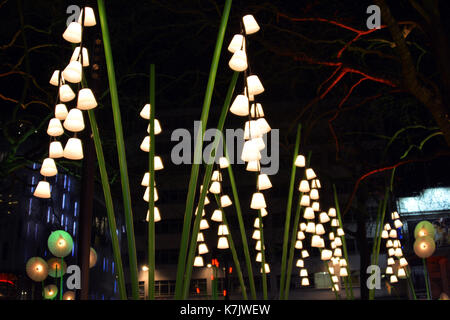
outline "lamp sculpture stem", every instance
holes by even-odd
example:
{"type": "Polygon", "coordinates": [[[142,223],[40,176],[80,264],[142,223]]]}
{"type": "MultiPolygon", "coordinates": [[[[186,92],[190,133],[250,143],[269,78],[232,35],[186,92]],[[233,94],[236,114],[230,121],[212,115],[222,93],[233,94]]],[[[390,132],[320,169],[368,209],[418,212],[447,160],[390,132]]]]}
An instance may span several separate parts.
{"type": "Polygon", "coordinates": [[[148,296],[151,301],[155,298],[155,248],[155,232],[154,209],[155,205],[154,196],[154,185],[155,177],[154,166],[155,144],[155,132],[154,128],[155,112],[155,65],[151,63],[150,72],[150,128],[149,166],[149,197],[148,208],[149,212],[148,233],[148,258],[149,262],[148,277],[148,296]]]}
{"type": "Polygon", "coordinates": [[[286,273],[286,263],[288,247],[288,243],[290,226],[291,214],[293,194],[294,189],[295,181],[296,170],[295,161],[297,157],[299,148],[301,133],[301,124],[299,124],[297,128],[296,139],[295,144],[292,164],[291,171],[291,175],[289,187],[288,199],[286,211],[285,225],[283,241],[282,254],[281,266],[280,285],[280,300],[284,298],[285,293],[286,273]]]}
{"type": "Polygon", "coordinates": [[[430,287],[429,276],[426,259],[424,258],[422,258],[424,272],[425,284],[426,286],[427,300],[431,300],[431,292],[430,287]]]}
{"type": "Polygon", "coordinates": [[[411,275],[409,267],[410,266],[406,266],[405,268],[407,276],[407,280],[414,300],[417,300],[417,296],[415,290],[414,285],[411,278],[411,275]]]}
{"type": "Polygon", "coordinates": [[[175,299],[181,299],[183,293],[183,289],[185,281],[185,267],[192,268],[192,265],[186,263],[186,259],[188,251],[188,241],[191,224],[193,210],[194,200],[199,172],[203,146],[203,134],[206,128],[213,91],[221,52],[226,28],[231,6],[232,0],[226,0],[223,11],[219,29],[212,61],[202,109],[201,120],[201,128],[198,133],[196,139],[196,146],[194,152],[194,162],[192,166],[185,209],[183,227],[181,239],[177,270],[175,293],[175,299]]]}
{"type": "Polygon", "coordinates": [[[61,258],[61,268],[60,285],[60,291],[59,297],[60,299],[58,300],[62,300],[63,298],[63,269],[64,261],[62,256],[61,258]]]}
{"type": "Polygon", "coordinates": [[[128,173],[126,155],[122,125],[119,102],[114,66],[105,7],[104,0],[98,0],[98,8],[101,27],[104,46],[105,55],[111,100],[113,115],[114,125],[116,136],[117,151],[119,160],[119,164],[123,199],[128,249],[132,296],[134,300],[139,300],[138,275],[136,250],[131,199],[128,173]]]}
{"type": "Polygon", "coordinates": [[[266,266],[265,251],[264,239],[262,217],[261,210],[258,210],[259,226],[260,235],[261,247],[261,253],[262,259],[261,263],[262,267],[262,281],[263,295],[263,299],[266,300],[268,299],[267,288],[267,280],[266,271],[265,264],[266,266]]]}

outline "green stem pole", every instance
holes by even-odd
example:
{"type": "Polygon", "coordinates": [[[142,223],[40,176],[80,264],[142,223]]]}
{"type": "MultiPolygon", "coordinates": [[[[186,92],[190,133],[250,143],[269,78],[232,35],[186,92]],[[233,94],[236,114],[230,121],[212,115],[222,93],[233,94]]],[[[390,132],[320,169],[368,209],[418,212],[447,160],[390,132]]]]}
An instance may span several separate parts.
{"type": "Polygon", "coordinates": [[[60,285],[59,300],[62,300],[63,298],[63,273],[64,267],[63,269],[64,261],[62,256],[61,258],[61,272],[60,281],[60,285]]]}
{"type": "Polygon", "coordinates": [[[93,109],[87,111],[93,136],[94,143],[96,151],[97,158],[103,190],[110,234],[111,238],[114,259],[116,267],[116,275],[118,282],[118,287],[119,295],[122,300],[126,300],[127,296],[125,282],[123,267],[119,243],[113,203],[105,160],[101,141],[95,114],[93,109]]]}
{"type": "Polygon", "coordinates": [[[222,109],[220,117],[218,122],[217,129],[212,146],[212,151],[208,159],[205,173],[202,185],[203,187],[199,200],[198,209],[198,213],[195,218],[191,238],[185,272],[182,295],[185,300],[189,292],[189,288],[196,246],[198,233],[201,219],[201,213],[204,207],[204,202],[211,178],[217,148],[222,137],[221,133],[223,129],[227,114],[239,74],[238,72],[234,72],[231,80],[228,89],[222,109]]]}
{"type": "MultiPolygon", "coordinates": [[[[303,194],[304,193],[300,193],[297,204],[294,219],[294,223],[292,227],[291,240],[289,250],[289,256],[288,263],[286,271],[287,272],[286,277],[286,281],[284,290],[284,294],[283,298],[286,300],[289,298],[291,278],[293,265],[295,246],[297,232],[301,215],[302,209],[300,205],[300,201],[303,194]]],[[[307,157],[305,165],[309,168],[312,153],[313,152],[309,151],[307,157]]],[[[304,178],[305,172],[303,172],[302,179],[304,178]]]]}
{"type": "Polygon", "coordinates": [[[293,194],[295,181],[296,169],[295,163],[298,153],[300,143],[301,131],[301,124],[299,124],[297,128],[296,139],[294,150],[291,171],[291,175],[289,187],[288,199],[286,211],[285,226],[283,241],[282,254],[281,268],[280,283],[280,294],[279,299],[281,300],[285,294],[286,270],[286,263],[288,247],[288,243],[290,226],[291,214],[293,194]]]}
{"type": "Polygon", "coordinates": [[[216,202],[222,213],[222,216],[223,224],[227,226],[228,232],[229,230],[227,237],[230,249],[236,269],[244,300],[248,299],[245,285],[241,268],[239,260],[234,243],[231,233],[231,230],[228,223],[225,212],[222,207],[221,204],[219,197],[216,193],[214,196],[215,196],[216,202]]]}
{"type": "MultiPolygon", "coordinates": [[[[344,257],[346,261],[347,265],[346,267],[348,276],[346,278],[344,282],[345,284],[346,294],[349,290],[350,294],[350,299],[354,299],[353,289],[352,284],[350,268],[350,265],[348,257],[348,253],[346,243],[345,235],[341,237],[342,241],[342,245],[343,249],[344,257]]],[[[343,223],[339,205],[336,187],[333,183],[333,190],[336,209],[337,217],[338,218],[340,227],[343,229],[343,223]]]]}
{"type": "Polygon", "coordinates": [[[155,113],[155,65],[151,63],[150,72],[150,120],[149,118],[150,126],[149,170],[149,199],[148,208],[149,212],[148,233],[148,258],[149,262],[148,275],[148,298],[153,301],[155,297],[155,233],[154,208],[155,206],[154,195],[154,186],[155,176],[154,167],[155,145],[155,133],[154,129],[155,113]]]}
{"type": "Polygon", "coordinates": [[[127,168],[126,153],[124,141],[118,94],[112,53],[105,7],[104,0],[97,0],[101,28],[102,32],[109,84],[114,123],[120,171],[122,191],[124,205],[124,209],[129,258],[131,282],[132,296],[134,300],[139,300],[138,276],[138,272],[136,250],[131,199],[128,172],[127,168]]]}
{"type": "Polygon", "coordinates": [[[427,263],[425,258],[422,259],[423,263],[424,273],[426,288],[427,296],[427,300],[431,300],[431,293],[429,280],[429,276],[427,267],[427,263]]]}
{"type": "MultiPolygon", "coordinates": [[[[196,138],[196,141],[194,153],[194,162],[191,169],[191,174],[189,184],[185,210],[183,227],[181,239],[177,270],[175,294],[175,299],[180,299],[182,296],[184,284],[184,279],[186,263],[186,259],[188,251],[188,246],[189,231],[191,226],[191,222],[193,210],[194,200],[201,161],[203,141],[203,134],[206,128],[213,91],[222,47],[226,28],[232,1],[230,0],[226,0],[223,11],[210,70],[209,76],[204,99],[201,117],[201,127],[196,138]]],[[[186,265],[188,268],[193,266],[186,265]]]]}
{"type": "Polygon", "coordinates": [[[251,296],[253,300],[257,300],[252,264],[248,246],[247,235],[245,228],[244,222],[242,216],[242,212],[238,193],[236,185],[233,171],[231,163],[228,155],[228,151],[226,147],[226,143],[224,143],[225,156],[230,164],[227,168],[231,186],[232,190],[233,197],[236,209],[236,213],[240,230],[242,245],[244,250],[244,254],[249,281],[251,296]]]}
{"type": "Polygon", "coordinates": [[[267,279],[265,267],[266,262],[265,255],[264,235],[263,232],[263,222],[262,217],[261,210],[258,210],[259,224],[260,237],[261,245],[261,250],[262,260],[261,265],[262,265],[261,269],[262,273],[262,281],[263,295],[263,299],[266,300],[268,299],[267,288],[267,279]]]}
{"type": "Polygon", "coordinates": [[[405,268],[407,276],[407,280],[414,300],[417,300],[417,298],[415,290],[413,283],[411,279],[411,274],[409,268],[409,266],[406,266],[405,268]]]}

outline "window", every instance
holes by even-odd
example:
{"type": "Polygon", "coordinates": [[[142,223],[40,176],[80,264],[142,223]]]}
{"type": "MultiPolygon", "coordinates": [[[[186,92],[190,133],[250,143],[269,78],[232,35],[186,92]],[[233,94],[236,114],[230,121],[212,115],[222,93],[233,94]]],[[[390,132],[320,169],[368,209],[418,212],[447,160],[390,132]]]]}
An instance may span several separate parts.
{"type": "Polygon", "coordinates": [[[161,280],[159,281],[155,281],[155,295],[156,297],[173,296],[175,293],[175,280],[161,280]]]}
{"type": "MultiPolygon", "coordinates": [[[[142,300],[146,299],[145,298],[145,281],[139,281],[139,298],[142,300]]],[[[115,290],[116,288],[116,287],[115,285],[115,290]]],[[[116,285],[116,283],[114,284],[116,285]]]]}

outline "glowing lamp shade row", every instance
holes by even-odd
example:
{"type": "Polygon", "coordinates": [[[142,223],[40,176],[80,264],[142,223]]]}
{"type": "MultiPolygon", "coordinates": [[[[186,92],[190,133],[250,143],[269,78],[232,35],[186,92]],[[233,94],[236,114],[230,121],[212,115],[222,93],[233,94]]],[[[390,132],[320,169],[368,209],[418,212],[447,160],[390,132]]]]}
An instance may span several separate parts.
{"type": "Polygon", "coordinates": [[[39,257],[32,257],[27,261],[26,268],[26,272],[29,278],[33,280],[34,281],[39,282],[43,281],[47,278],[48,274],[48,267],[47,262],[43,259],[39,257]]]}
{"type": "Polygon", "coordinates": [[[51,233],[49,237],[47,242],[49,250],[54,256],[59,257],[64,257],[68,255],[72,250],[73,246],[73,242],[72,238],[68,232],[62,230],[58,230],[51,233]]]}

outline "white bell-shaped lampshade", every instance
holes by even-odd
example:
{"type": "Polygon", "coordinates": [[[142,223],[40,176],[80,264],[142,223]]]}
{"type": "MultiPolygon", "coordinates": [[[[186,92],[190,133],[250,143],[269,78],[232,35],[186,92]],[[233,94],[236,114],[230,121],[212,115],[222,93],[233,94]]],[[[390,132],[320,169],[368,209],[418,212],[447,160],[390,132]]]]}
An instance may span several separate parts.
{"type": "Polygon", "coordinates": [[[305,193],[310,192],[310,188],[309,183],[307,180],[301,180],[299,186],[298,190],[303,193],[305,193]]]}
{"type": "Polygon", "coordinates": [[[211,179],[211,181],[222,181],[222,177],[219,171],[220,170],[217,170],[213,171],[211,179]]]}
{"type": "Polygon", "coordinates": [[[313,222],[308,222],[306,228],[305,232],[310,233],[315,233],[315,223],[313,222]]]}
{"type": "Polygon", "coordinates": [[[205,241],[204,236],[202,232],[199,232],[197,235],[197,242],[203,242],[205,241]]]}
{"type": "Polygon", "coordinates": [[[252,172],[258,172],[260,169],[260,165],[258,160],[253,160],[255,161],[250,161],[247,163],[246,170],[252,172]]]}
{"type": "Polygon", "coordinates": [[[345,234],[344,230],[342,228],[338,228],[337,231],[337,236],[344,236],[345,234]]]}
{"type": "MultiPolygon", "coordinates": [[[[259,239],[256,243],[255,248],[255,250],[260,251],[261,251],[261,242],[259,239]]],[[[265,245],[264,248],[265,250],[265,245]]]]}
{"type": "Polygon", "coordinates": [[[319,216],[320,223],[326,223],[330,221],[330,219],[326,212],[321,212],[319,216]]]}
{"type": "Polygon", "coordinates": [[[386,246],[388,248],[394,247],[393,246],[393,242],[390,238],[388,241],[387,239],[386,246]]]}
{"type": "Polygon", "coordinates": [[[223,236],[221,236],[220,238],[219,236],[217,248],[220,249],[225,249],[229,248],[228,240],[227,237],[223,236]]]}
{"type": "MultiPolygon", "coordinates": [[[[158,222],[161,221],[160,211],[159,211],[158,207],[154,207],[154,222],[158,222]]],[[[149,210],[147,210],[147,212],[146,221],[149,222],[149,210]]]]}
{"type": "Polygon", "coordinates": [[[223,207],[227,207],[232,205],[232,202],[228,195],[223,195],[221,198],[221,206],[223,207]]]}
{"type": "Polygon", "coordinates": [[[334,208],[330,208],[328,212],[329,217],[336,217],[336,209],[334,208]]]}
{"type": "Polygon", "coordinates": [[[323,249],[321,252],[321,260],[322,260],[326,261],[331,259],[332,255],[332,251],[327,249],[323,249]]]}
{"type": "Polygon", "coordinates": [[[78,93],[77,108],[81,110],[89,110],[97,107],[97,102],[91,89],[87,88],[82,88],[78,93]]]}
{"type": "Polygon", "coordinates": [[[259,217],[256,217],[254,221],[253,227],[256,229],[259,229],[261,227],[260,222],[260,221],[259,217]]]}
{"type": "Polygon", "coordinates": [[[388,250],[388,254],[391,258],[391,256],[395,256],[395,249],[393,248],[389,248],[388,250]]]}
{"type": "MultiPolygon", "coordinates": [[[[149,197],[150,189],[148,186],[146,189],[143,197],[144,201],[149,202],[149,197]]],[[[154,191],[154,200],[155,202],[158,201],[159,197],[158,196],[157,188],[155,186],[154,191]]]]}
{"type": "Polygon", "coordinates": [[[267,212],[266,208],[262,208],[260,209],[261,217],[264,217],[268,215],[268,210],[267,212]]]}
{"type": "Polygon", "coordinates": [[[300,167],[305,167],[305,163],[306,161],[304,156],[302,155],[298,155],[296,158],[295,162],[295,166],[300,167]]]}
{"type": "MultiPolygon", "coordinates": [[[[52,75],[50,80],[49,83],[54,86],[58,86],[59,84],[59,82],[60,70],[55,70],[52,75]]],[[[65,80],[61,79],[62,82],[65,80]]]]}
{"type": "MultiPolygon", "coordinates": [[[[155,118],[154,121],[154,126],[155,126],[154,130],[154,134],[157,135],[161,133],[162,131],[162,130],[159,120],[155,118]]],[[[150,135],[150,125],[149,123],[147,130],[147,131],[150,135]]]]}
{"type": "Polygon", "coordinates": [[[341,237],[336,237],[334,241],[335,245],[338,247],[342,246],[342,242],[341,237]]]}
{"type": "MultiPolygon", "coordinates": [[[[264,270],[266,274],[270,273],[270,267],[268,263],[265,263],[265,267],[264,270]]],[[[261,267],[260,272],[263,273],[263,269],[261,267]]]]}
{"type": "Polygon", "coordinates": [[[217,222],[222,222],[223,220],[222,215],[222,211],[218,209],[215,209],[211,217],[211,220],[217,222]]]}
{"type": "Polygon", "coordinates": [[[240,49],[234,52],[229,62],[229,67],[234,71],[240,72],[244,71],[248,68],[247,57],[245,51],[240,49]]]}
{"type": "Polygon", "coordinates": [[[304,266],[304,260],[300,259],[297,259],[296,263],[296,267],[301,268],[305,267],[304,266]]]}
{"type": "Polygon", "coordinates": [[[400,241],[396,239],[396,240],[393,241],[393,247],[396,248],[401,247],[401,245],[400,241]]]}
{"type": "Polygon", "coordinates": [[[403,225],[403,223],[398,219],[397,218],[394,222],[395,229],[396,227],[397,229],[402,227],[403,225]]]}
{"type": "Polygon", "coordinates": [[[265,199],[263,194],[259,192],[255,192],[252,197],[251,204],[250,208],[258,210],[259,209],[266,208],[266,204],[265,199]]]}
{"type": "Polygon", "coordinates": [[[254,141],[257,146],[258,150],[261,151],[265,148],[265,144],[263,139],[262,137],[259,137],[251,139],[254,141]]]}
{"type": "Polygon", "coordinates": [[[261,158],[261,154],[256,141],[254,140],[249,140],[245,142],[243,147],[241,156],[241,160],[246,162],[251,161],[260,160],[261,158]]]}
{"type": "Polygon", "coordinates": [[[381,236],[384,240],[385,239],[389,238],[389,232],[387,230],[383,230],[381,234],[381,236]]]}
{"type": "Polygon", "coordinates": [[[259,126],[256,120],[249,120],[251,121],[246,121],[244,129],[244,139],[247,140],[257,138],[262,136],[259,126]]]}
{"type": "Polygon", "coordinates": [[[403,253],[401,248],[396,248],[395,250],[395,254],[393,254],[397,257],[399,257],[403,256],[403,253]]]}
{"type": "Polygon", "coordinates": [[[339,226],[339,222],[338,219],[335,218],[331,220],[331,226],[333,227],[337,227],[339,226]]]}
{"type": "Polygon", "coordinates": [[[397,283],[398,281],[398,277],[397,279],[396,275],[391,275],[390,280],[391,283],[397,283]]]}
{"type": "Polygon", "coordinates": [[[339,281],[339,279],[337,275],[334,275],[330,278],[332,278],[332,282],[334,283],[338,283],[339,281]]]}
{"type": "Polygon", "coordinates": [[[335,272],[334,267],[330,266],[329,268],[328,266],[328,270],[330,274],[334,275],[334,270],[335,272]]]}
{"type": "Polygon", "coordinates": [[[394,265],[395,263],[395,261],[393,257],[389,257],[387,260],[387,265],[389,266],[390,265],[394,265]]]}
{"type": "Polygon", "coordinates": [[[391,213],[391,218],[392,220],[399,219],[400,219],[400,217],[398,213],[398,212],[395,211],[391,213]]]}
{"type": "Polygon", "coordinates": [[[308,286],[310,285],[309,280],[306,276],[305,278],[302,278],[301,283],[302,286],[308,286]]]}
{"type": "Polygon", "coordinates": [[[305,239],[305,235],[303,231],[298,231],[297,234],[297,239],[299,240],[303,240],[305,239]]]}
{"type": "Polygon", "coordinates": [[[338,257],[342,257],[342,252],[341,248],[336,248],[334,251],[334,252],[333,256],[338,257]]]}
{"type": "Polygon", "coordinates": [[[408,265],[408,263],[406,259],[406,258],[403,257],[399,259],[399,263],[401,267],[404,267],[408,265]]]}
{"type": "Polygon", "coordinates": [[[300,270],[300,277],[307,277],[308,275],[307,269],[304,268],[300,270]]]}
{"type": "Polygon", "coordinates": [[[63,84],[65,85],[61,85],[59,89],[59,97],[61,102],[68,102],[74,99],[76,95],[68,84],[63,84]]]}
{"type": "Polygon", "coordinates": [[[82,57],[80,54],[80,47],[76,47],[71,57],[70,61],[79,61],[81,64],[81,57],[83,61],[81,66],[85,67],[89,66],[89,57],[87,48],[83,47],[82,52],[82,57]]]}
{"type": "Polygon", "coordinates": [[[82,78],[82,67],[80,62],[78,61],[71,61],[64,70],[62,74],[65,80],[72,83],[80,83],[82,78]]]}
{"type": "Polygon", "coordinates": [[[347,267],[347,261],[344,259],[340,259],[339,264],[341,267],[347,267]]]}
{"type": "Polygon", "coordinates": [[[198,246],[198,251],[200,255],[201,255],[205,254],[209,252],[207,245],[204,243],[200,243],[198,246]]]}
{"type": "Polygon", "coordinates": [[[313,202],[311,206],[312,209],[316,212],[320,211],[320,203],[318,202],[313,202]]]}
{"type": "Polygon", "coordinates": [[[209,198],[205,195],[204,204],[204,205],[208,205],[210,202],[209,198]]]}
{"type": "Polygon", "coordinates": [[[55,162],[52,158],[45,158],[43,162],[40,170],[40,174],[47,177],[55,176],[58,173],[57,168],[55,162]]]}
{"type": "Polygon", "coordinates": [[[223,224],[221,224],[220,226],[219,224],[218,231],[218,235],[220,236],[224,236],[229,235],[229,231],[227,225],[223,224]]]}
{"type": "Polygon", "coordinates": [[[302,206],[309,207],[310,205],[310,199],[309,195],[305,195],[305,194],[301,196],[300,205],[302,206]]]}
{"type": "Polygon", "coordinates": [[[51,197],[50,186],[49,182],[45,181],[39,181],[37,186],[33,194],[35,197],[48,199],[49,198],[51,197]]]}
{"type": "Polygon", "coordinates": [[[306,176],[307,180],[311,180],[317,177],[316,176],[316,175],[313,169],[312,168],[308,168],[307,170],[306,168],[306,176]]]}
{"type": "Polygon", "coordinates": [[[391,230],[391,227],[389,223],[386,223],[384,227],[384,230],[389,231],[391,230]]]}
{"type": "Polygon", "coordinates": [[[315,235],[312,236],[311,241],[311,247],[320,248],[323,241],[322,242],[320,237],[321,236],[319,236],[315,234],[315,235]]]}
{"type": "Polygon", "coordinates": [[[82,27],[80,23],[76,22],[71,22],[66,29],[62,35],[65,40],[72,43],[79,43],[81,42],[82,32],[82,27]]]}
{"type": "Polygon", "coordinates": [[[221,191],[221,186],[220,182],[216,181],[214,181],[213,183],[212,181],[210,188],[209,187],[209,192],[213,193],[214,194],[219,194],[221,191]]]}
{"type": "Polygon", "coordinates": [[[64,132],[64,130],[59,119],[55,118],[52,118],[49,122],[47,133],[50,136],[59,136],[63,134],[64,132]]]}
{"type": "Polygon", "coordinates": [[[145,104],[141,111],[140,112],[140,116],[145,119],[148,120],[150,119],[150,104],[145,104]]]}
{"type": "Polygon", "coordinates": [[[335,240],[335,236],[333,232],[330,232],[329,235],[329,240],[331,241],[335,240]]]}
{"type": "Polygon", "coordinates": [[[311,183],[312,184],[312,188],[320,189],[321,188],[321,184],[319,179],[313,179],[311,183]]]}
{"type": "Polygon", "coordinates": [[[54,159],[56,158],[60,158],[64,156],[64,153],[62,145],[60,141],[52,141],[49,146],[49,157],[54,159]]]}
{"type": "Polygon", "coordinates": [[[257,124],[259,128],[259,130],[261,134],[265,134],[271,131],[271,127],[270,126],[266,120],[265,118],[258,118],[256,121],[257,124]]]}
{"type": "Polygon", "coordinates": [[[140,149],[145,152],[149,152],[150,146],[150,136],[146,136],[143,140],[140,146],[140,149]]]}
{"type": "Polygon", "coordinates": [[[258,229],[254,230],[252,235],[252,239],[256,240],[260,240],[260,230],[256,230],[258,229]]]}
{"type": "Polygon", "coordinates": [[[335,249],[336,247],[335,241],[331,241],[330,245],[331,247],[331,249],[335,249]]]}
{"type": "Polygon", "coordinates": [[[305,208],[303,217],[306,219],[311,220],[315,218],[314,210],[310,207],[306,207],[308,208],[305,208]]]}
{"type": "Polygon", "coordinates": [[[248,14],[250,15],[246,15],[243,17],[243,21],[245,32],[248,35],[255,33],[261,29],[253,16],[254,15],[248,14]]]}
{"type": "Polygon", "coordinates": [[[76,108],[72,108],[69,112],[63,124],[65,129],[66,129],[72,132],[79,132],[83,130],[84,130],[85,126],[82,111],[76,108]]]}
{"type": "Polygon", "coordinates": [[[264,88],[262,84],[257,75],[252,75],[247,77],[247,81],[248,91],[249,95],[257,95],[262,93],[263,91],[264,93],[264,88]]]}
{"type": "Polygon", "coordinates": [[[301,255],[304,260],[306,258],[309,257],[309,254],[307,250],[305,249],[301,251],[301,255]]]}
{"type": "Polygon", "coordinates": [[[307,226],[306,223],[302,222],[301,222],[299,226],[300,230],[302,231],[306,231],[307,226]]]}
{"type": "Polygon", "coordinates": [[[349,275],[348,274],[347,268],[343,267],[341,267],[340,270],[340,275],[341,277],[345,277],[349,275]]]}
{"type": "Polygon", "coordinates": [[[269,178],[267,174],[259,174],[258,177],[257,184],[258,190],[264,190],[269,189],[273,186],[272,185],[269,178]]]}
{"type": "Polygon", "coordinates": [[[316,233],[317,235],[321,235],[325,234],[325,230],[322,224],[320,223],[318,224],[316,224],[316,233]]]}
{"type": "Polygon", "coordinates": [[[404,268],[399,268],[397,274],[398,277],[401,278],[406,278],[406,272],[404,268]]]}
{"type": "Polygon", "coordinates": [[[80,15],[78,21],[81,25],[83,22],[83,12],[84,14],[84,26],[87,27],[95,26],[96,24],[96,20],[94,10],[90,7],[85,7],[81,10],[80,15]]]}
{"type": "Polygon", "coordinates": [[[68,114],[68,112],[67,108],[65,104],[57,104],[55,107],[55,118],[59,119],[60,120],[65,120],[68,114]]]}
{"type": "Polygon", "coordinates": [[[303,244],[301,240],[297,240],[295,243],[295,249],[303,249],[303,244]]]}
{"type": "Polygon", "coordinates": [[[319,198],[319,193],[317,189],[311,189],[310,194],[311,201],[312,200],[318,200],[319,198]]]}
{"type": "Polygon", "coordinates": [[[229,162],[227,158],[225,157],[220,157],[219,160],[219,165],[221,169],[227,168],[229,166],[229,162]]]}
{"type": "Polygon", "coordinates": [[[228,47],[228,51],[232,53],[234,53],[238,50],[242,49],[243,45],[244,39],[243,35],[239,34],[235,34],[232,39],[228,47]]]}
{"type": "Polygon", "coordinates": [[[203,267],[204,265],[203,257],[201,256],[196,256],[194,260],[194,262],[193,266],[198,267],[203,267]]]}
{"type": "Polygon", "coordinates": [[[200,226],[200,230],[204,230],[209,228],[209,225],[206,219],[201,219],[200,226]]]}
{"type": "Polygon", "coordinates": [[[397,238],[397,231],[395,229],[391,229],[389,233],[389,237],[392,238],[397,238]]]}
{"type": "Polygon", "coordinates": [[[154,170],[162,170],[164,168],[162,160],[160,156],[155,156],[154,159],[154,170]]]}
{"type": "Polygon", "coordinates": [[[247,116],[249,113],[249,102],[247,96],[243,95],[237,95],[232,104],[230,108],[230,112],[238,116],[247,116]]]}

